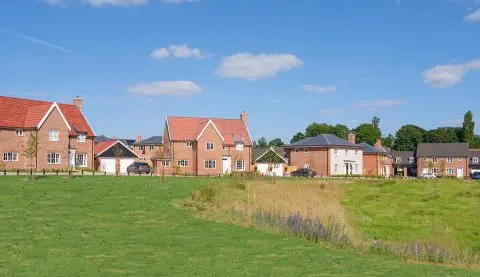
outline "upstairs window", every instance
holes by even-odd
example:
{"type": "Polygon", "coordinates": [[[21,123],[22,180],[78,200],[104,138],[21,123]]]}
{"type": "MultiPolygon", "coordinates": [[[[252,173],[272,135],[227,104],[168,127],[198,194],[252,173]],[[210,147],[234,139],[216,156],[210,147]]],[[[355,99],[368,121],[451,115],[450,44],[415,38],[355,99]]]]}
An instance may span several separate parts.
{"type": "Polygon", "coordinates": [[[448,159],[447,157],[447,162],[450,163],[452,163],[453,162],[453,158],[449,157],[448,159]]]}
{"type": "Polygon", "coordinates": [[[413,163],[414,161],[414,157],[409,157],[409,163],[413,163]]]}
{"type": "Polygon", "coordinates": [[[212,142],[206,142],[206,149],[209,150],[214,150],[214,143],[212,142]]]}
{"type": "Polygon", "coordinates": [[[243,151],[244,145],[242,143],[238,143],[237,145],[236,143],[236,150],[239,151],[243,151]]]}
{"type": "Polygon", "coordinates": [[[345,156],[348,156],[348,149],[346,149],[345,152],[345,156]]]}
{"type": "Polygon", "coordinates": [[[189,142],[186,142],[186,147],[192,147],[193,143],[191,141],[187,141],[189,142]]]}
{"type": "Polygon", "coordinates": [[[16,136],[24,136],[24,134],[23,130],[16,130],[16,136]]]}
{"type": "Polygon", "coordinates": [[[436,157],[433,157],[432,160],[435,164],[438,160],[436,157]]]}
{"type": "Polygon", "coordinates": [[[59,141],[59,131],[57,130],[49,130],[49,141],[59,141]]]}
{"type": "Polygon", "coordinates": [[[139,146],[139,150],[142,151],[144,150],[144,146],[139,146]]]}
{"type": "Polygon", "coordinates": [[[400,162],[402,161],[401,157],[395,157],[395,162],[399,163],[400,162]]]}
{"type": "Polygon", "coordinates": [[[338,156],[338,149],[334,149],[334,155],[337,156],[338,156]]]}
{"type": "Polygon", "coordinates": [[[227,146],[223,145],[223,150],[227,150],[227,146]]]}
{"type": "Polygon", "coordinates": [[[304,153],[308,153],[308,149],[306,147],[304,150],[304,153]]]}
{"type": "Polygon", "coordinates": [[[360,151],[356,150],[355,151],[355,156],[358,156],[358,152],[360,151]]]}
{"type": "Polygon", "coordinates": [[[473,163],[479,163],[479,158],[477,157],[473,157],[472,160],[473,163]]]}
{"type": "Polygon", "coordinates": [[[79,134],[77,138],[77,141],[80,143],[84,143],[86,140],[86,135],[84,134],[79,134]]]}
{"type": "Polygon", "coordinates": [[[149,146],[150,151],[151,150],[154,150],[155,146],[149,146]]]}

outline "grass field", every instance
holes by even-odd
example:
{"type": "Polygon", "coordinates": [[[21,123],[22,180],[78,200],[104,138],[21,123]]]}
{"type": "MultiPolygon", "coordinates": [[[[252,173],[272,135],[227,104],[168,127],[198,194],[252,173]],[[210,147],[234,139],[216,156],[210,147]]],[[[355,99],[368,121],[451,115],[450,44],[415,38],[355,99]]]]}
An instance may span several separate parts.
{"type": "Polygon", "coordinates": [[[53,176],[29,182],[19,177],[0,177],[0,276],[233,276],[478,276],[478,272],[463,269],[417,264],[407,264],[392,258],[373,255],[361,255],[346,251],[331,250],[299,238],[195,218],[193,211],[178,208],[175,203],[190,196],[193,190],[204,186],[210,181],[206,179],[184,178],[169,179],[167,184],[162,184],[159,179],[147,177],[84,177],[71,180],[53,176]]]}

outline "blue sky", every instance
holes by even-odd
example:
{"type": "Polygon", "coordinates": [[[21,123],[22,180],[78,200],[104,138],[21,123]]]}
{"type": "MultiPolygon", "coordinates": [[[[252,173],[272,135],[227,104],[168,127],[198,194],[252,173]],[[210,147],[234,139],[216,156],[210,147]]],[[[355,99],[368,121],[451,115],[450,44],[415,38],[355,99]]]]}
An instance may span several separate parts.
{"type": "Polygon", "coordinates": [[[78,95],[84,99],[84,111],[97,134],[122,137],[162,135],[165,115],[237,118],[243,109],[249,113],[249,129],[254,140],[263,135],[269,138],[280,137],[286,141],[312,122],[343,123],[352,128],[379,115],[384,133],[394,132],[404,124],[416,124],[426,128],[458,125],[465,111],[471,109],[480,123],[480,0],[310,0],[299,1],[283,0],[30,0],[7,0],[0,3],[0,95],[66,102],[78,95]]]}

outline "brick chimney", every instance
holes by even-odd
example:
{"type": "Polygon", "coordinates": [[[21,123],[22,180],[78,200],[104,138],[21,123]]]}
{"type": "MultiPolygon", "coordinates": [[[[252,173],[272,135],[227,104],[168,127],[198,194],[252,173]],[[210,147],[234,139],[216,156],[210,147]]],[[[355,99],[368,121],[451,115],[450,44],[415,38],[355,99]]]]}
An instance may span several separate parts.
{"type": "Polygon", "coordinates": [[[135,142],[141,142],[142,140],[142,135],[136,135],[135,142]]]}
{"type": "Polygon", "coordinates": [[[240,114],[240,120],[246,123],[247,123],[248,119],[248,114],[244,111],[243,110],[240,114]]]}
{"type": "Polygon", "coordinates": [[[73,102],[73,106],[74,105],[80,110],[82,110],[83,106],[83,101],[81,97],[77,96],[73,99],[72,104],[73,102]]]}
{"type": "Polygon", "coordinates": [[[375,148],[380,149],[382,146],[382,142],[380,138],[378,139],[377,140],[374,146],[375,148]]]}
{"type": "Polygon", "coordinates": [[[355,133],[351,132],[348,134],[348,142],[355,144],[356,144],[356,137],[355,133]]]}

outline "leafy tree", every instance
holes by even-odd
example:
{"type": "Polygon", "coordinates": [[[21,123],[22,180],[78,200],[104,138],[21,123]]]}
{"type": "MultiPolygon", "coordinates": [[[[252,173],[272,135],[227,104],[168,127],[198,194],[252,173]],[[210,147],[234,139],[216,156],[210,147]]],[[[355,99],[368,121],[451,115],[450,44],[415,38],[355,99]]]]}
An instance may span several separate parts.
{"type": "Polygon", "coordinates": [[[280,147],[285,145],[285,144],[280,138],[276,138],[272,140],[268,143],[268,146],[275,146],[280,147]]]}
{"type": "Polygon", "coordinates": [[[381,137],[381,132],[372,124],[366,124],[366,123],[358,126],[355,131],[357,140],[357,142],[364,142],[373,145],[376,143],[377,139],[381,137]]]}
{"type": "Polygon", "coordinates": [[[114,157],[115,157],[115,176],[120,176],[120,160],[124,157],[124,153],[122,148],[120,145],[120,143],[116,143],[114,147],[112,148],[114,157]]]}
{"type": "Polygon", "coordinates": [[[387,147],[389,148],[393,148],[394,142],[395,142],[395,138],[392,134],[388,134],[388,136],[383,138],[382,139],[382,145],[387,147]]]}
{"type": "Polygon", "coordinates": [[[320,124],[316,123],[312,123],[306,128],[306,132],[305,133],[306,137],[314,137],[323,134],[334,134],[334,127],[328,124],[324,123],[320,124]]]}
{"type": "Polygon", "coordinates": [[[349,130],[347,126],[340,124],[338,124],[334,126],[334,135],[338,137],[346,140],[348,137],[349,130]]]}
{"type": "Polygon", "coordinates": [[[475,142],[475,137],[474,133],[475,123],[473,120],[473,115],[471,111],[468,111],[464,116],[464,120],[462,130],[462,141],[467,142],[472,146],[475,142]]]}
{"type": "Polygon", "coordinates": [[[379,126],[380,122],[380,118],[376,116],[374,116],[372,120],[372,125],[375,127],[373,128],[380,129],[379,126]]]}
{"type": "Polygon", "coordinates": [[[440,128],[439,128],[427,131],[425,134],[424,142],[431,143],[453,143],[461,141],[457,134],[456,128],[448,127],[442,127],[440,128]]]}
{"type": "Polygon", "coordinates": [[[262,137],[257,140],[257,144],[256,146],[261,148],[265,148],[268,147],[267,139],[264,137],[262,137]]]}
{"type": "MultiPolygon", "coordinates": [[[[32,169],[33,169],[33,161],[37,156],[39,145],[39,139],[37,135],[32,132],[28,137],[27,146],[23,154],[29,161],[30,162],[28,166],[32,169]]],[[[34,178],[33,173],[30,177],[33,181],[34,178]]],[[[27,166],[27,172],[29,168],[27,166]]]]}
{"type": "Polygon", "coordinates": [[[273,177],[273,184],[276,184],[276,178],[275,169],[276,169],[281,166],[282,166],[283,161],[274,151],[270,150],[262,157],[262,160],[266,161],[268,164],[268,170],[273,177]]]}
{"type": "Polygon", "coordinates": [[[415,151],[419,143],[423,143],[426,131],[422,128],[414,125],[403,125],[396,133],[396,137],[394,146],[395,150],[402,151],[415,151]]]}
{"type": "Polygon", "coordinates": [[[293,136],[290,142],[293,143],[294,143],[301,140],[305,138],[305,135],[301,132],[299,132],[293,136]]]}

